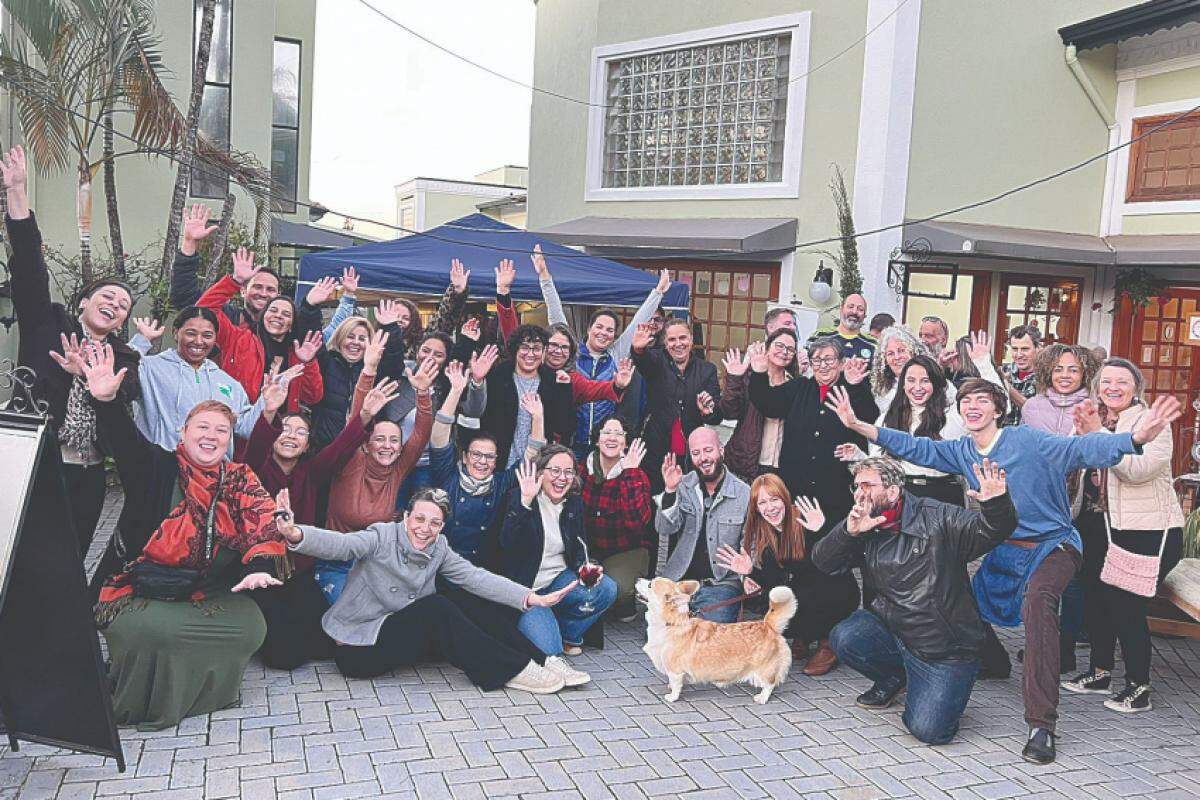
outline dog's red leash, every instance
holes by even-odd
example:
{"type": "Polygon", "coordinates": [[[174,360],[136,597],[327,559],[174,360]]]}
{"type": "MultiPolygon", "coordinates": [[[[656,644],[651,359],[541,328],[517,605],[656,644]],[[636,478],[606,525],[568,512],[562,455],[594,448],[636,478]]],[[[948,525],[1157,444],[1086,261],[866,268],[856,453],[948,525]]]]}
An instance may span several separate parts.
{"type": "Polygon", "coordinates": [[[760,594],[762,590],[758,589],[752,592],[743,594],[739,596],[715,603],[696,609],[691,612],[691,616],[697,616],[745,601],[760,594]]]}

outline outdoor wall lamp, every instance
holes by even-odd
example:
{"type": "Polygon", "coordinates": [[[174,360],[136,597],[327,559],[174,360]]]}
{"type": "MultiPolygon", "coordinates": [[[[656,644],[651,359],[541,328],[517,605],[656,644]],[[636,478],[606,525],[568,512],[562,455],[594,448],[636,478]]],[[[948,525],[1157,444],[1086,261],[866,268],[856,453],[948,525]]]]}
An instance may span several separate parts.
{"type": "Polygon", "coordinates": [[[832,290],[833,272],[832,268],[824,267],[823,260],[819,262],[812,282],[809,289],[809,293],[812,299],[819,305],[823,305],[829,302],[832,295],[832,290]]]}

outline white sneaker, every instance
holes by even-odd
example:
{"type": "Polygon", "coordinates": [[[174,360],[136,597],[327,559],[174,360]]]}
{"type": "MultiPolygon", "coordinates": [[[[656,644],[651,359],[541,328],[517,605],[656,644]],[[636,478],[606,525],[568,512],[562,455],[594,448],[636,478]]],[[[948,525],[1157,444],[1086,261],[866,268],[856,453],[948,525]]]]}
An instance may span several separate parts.
{"type": "Polygon", "coordinates": [[[561,676],[555,672],[530,661],[523,670],[506,683],[506,687],[535,694],[553,694],[563,689],[566,684],[561,676]]]}
{"type": "Polygon", "coordinates": [[[571,687],[583,685],[591,681],[591,676],[587,673],[573,668],[565,659],[552,655],[545,660],[545,669],[559,676],[567,687],[571,687]]]}

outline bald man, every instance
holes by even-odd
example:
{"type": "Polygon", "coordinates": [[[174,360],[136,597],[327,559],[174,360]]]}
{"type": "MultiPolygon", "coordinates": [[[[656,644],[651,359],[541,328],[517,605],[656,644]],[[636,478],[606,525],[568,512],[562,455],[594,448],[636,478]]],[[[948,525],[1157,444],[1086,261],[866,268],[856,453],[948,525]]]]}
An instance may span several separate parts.
{"type": "Polygon", "coordinates": [[[672,453],[666,456],[662,464],[664,491],[654,525],[659,536],[658,575],[674,581],[695,579],[701,583],[701,589],[693,595],[691,606],[701,617],[716,622],[734,622],[738,616],[740,602],[711,607],[739,597],[743,592],[740,577],[720,564],[715,555],[723,545],[738,551],[741,546],[742,530],[749,503],[749,486],[725,468],[721,443],[713,428],[701,426],[689,435],[687,443],[693,470],[685,475],[672,453]]]}
{"type": "Polygon", "coordinates": [[[869,361],[875,352],[876,340],[862,330],[867,314],[867,302],[861,294],[851,294],[844,299],[838,310],[838,321],[836,325],[818,329],[809,338],[809,343],[821,338],[836,337],[842,344],[842,359],[859,358],[869,361]]]}

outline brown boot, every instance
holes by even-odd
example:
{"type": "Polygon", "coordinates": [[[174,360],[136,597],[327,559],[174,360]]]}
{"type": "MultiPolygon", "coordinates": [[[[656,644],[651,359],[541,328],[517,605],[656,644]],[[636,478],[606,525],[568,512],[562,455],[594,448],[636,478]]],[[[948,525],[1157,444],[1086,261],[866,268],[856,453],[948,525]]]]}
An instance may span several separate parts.
{"type": "Polygon", "coordinates": [[[805,675],[816,676],[825,675],[838,665],[838,660],[827,639],[821,639],[818,648],[802,670],[805,675]]]}
{"type": "Polygon", "coordinates": [[[791,641],[791,650],[794,661],[800,661],[808,658],[809,650],[809,646],[808,642],[796,638],[791,641]]]}

